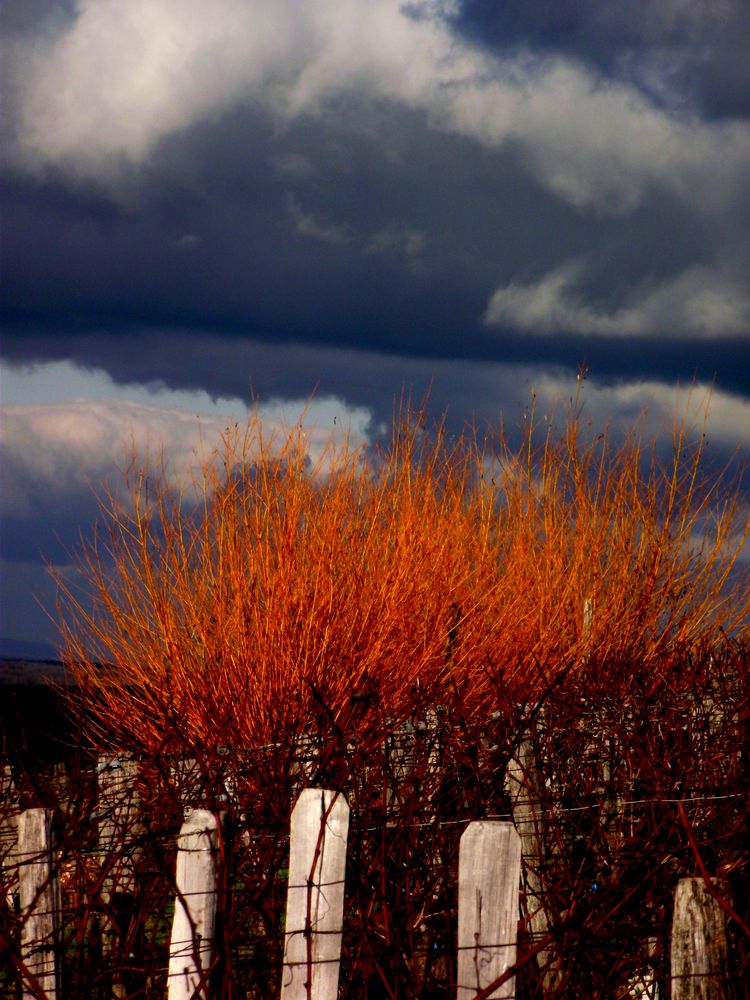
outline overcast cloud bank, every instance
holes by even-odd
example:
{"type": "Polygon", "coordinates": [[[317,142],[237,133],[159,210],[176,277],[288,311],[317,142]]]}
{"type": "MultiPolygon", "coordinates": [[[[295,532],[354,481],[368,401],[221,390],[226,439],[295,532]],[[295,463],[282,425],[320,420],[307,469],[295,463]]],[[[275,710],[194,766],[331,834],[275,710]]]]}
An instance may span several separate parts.
{"type": "Polygon", "coordinates": [[[288,0],[165,0],[81,0],[70,22],[51,35],[17,43],[11,59],[11,76],[18,99],[18,151],[28,166],[54,164],[75,173],[112,180],[123,167],[140,165],[153,154],[160,139],[244,104],[261,107],[282,122],[298,116],[337,116],[337,102],[354,94],[390,101],[424,112],[436,128],[458,132],[488,147],[517,143],[531,172],[551,190],[574,205],[618,212],[634,208],[654,184],[698,207],[715,211],[733,206],[743,188],[750,154],[750,127],[743,121],[705,122],[685,109],[671,110],[657,105],[634,86],[604,78],[571,59],[522,51],[504,57],[463,41],[451,29],[443,4],[405,5],[399,0],[322,0],[310,5],[288,0]]]}

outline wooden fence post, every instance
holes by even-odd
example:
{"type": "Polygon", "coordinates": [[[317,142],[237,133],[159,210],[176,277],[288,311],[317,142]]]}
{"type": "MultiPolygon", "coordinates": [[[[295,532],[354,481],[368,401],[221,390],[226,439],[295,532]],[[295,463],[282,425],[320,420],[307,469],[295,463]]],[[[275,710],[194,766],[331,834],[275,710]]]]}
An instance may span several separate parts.
{"type": "Polygon", "coordinates": [[[183,817],[186,821],[195,808],[195,804],[201,802],[203,795],[203,776],[195,758],[178,756],[169,767],[169,782],[183,810],[183,817]]]}
{"type": "MultiPolygon", "coordinates": [[[[105,913],[105,921],[102,933],[102,950],[104,956],[115,956],[117,938],[129,924],[135,893],[135,866],[140,850],[137,842],[141,827],[139,813],[140,801],[135,785],[138,774],[138,763],[128,756],[110,757],[101,756],[97,767],[99,802],[99,835],[98,840],[104,871],[101,895],[105,913]]],[[[127,991],[115,961],[111,966],[111,988],[113,998],[125,997],[127,991]]]]}
{"type": "Polygon", "coordinates": [[[407,792],[407,786],[412,778],[415,766],[416,750],[416,731],[413,724],[407,721],[395,728],[383,745],[386,756],[386,765],[385,778],[386,782],[387,810],[389,814],[398,814],[407,792]]]}
{"type": "Polygon", "coordinates": [[[6,764],[2,769],[2,786],[0,790],[0,875],[6,896],[6,902],[11,913],[15,912],[18,893],[18,822],[20,811],[19,797],[10,766],[6,764]]]}
{"type": "Polygon", "coordinates": [[[168,982],[168,1000],[205,1000],[207,993],[207,977],[210,970],[213,952],[217,894],[218,821],[215,815],[207,810],[196,809],[190,811],[179,833],[176,872],[177,889],[170,947],[168,982]]]}
{"type": "Polygon", "coordinates": [[[23,922],[21,933],[21,955],[28,977],[23,977],[23,998],[39,997],[39,988],[48,1000],[57,1000],[59,993],[59,933],[61,901],[58,868],[54,852],[51,809],[35,808],[22,812],[18,819],[19,894],[23,922]]]}
{"type": "Polygon", "coordinates": [[[141,827],[139,820],[140,804],[139,797],[135,786],[138,775],[138,763],[131,758],[125,756],[113,758],[100,757],[97,768],[99,805],[99,848],[108,864],[104,886],[107,899],[111,893],[133,891],[135,861],[138,855],[136,840],[141,827]]]}
{"type": "MultiPolygon", "coordinates": [[[[499,821],[477,821],[469,823],[461,838],[459,852],[458,942],[457,1000],[469,1000],[496,980],[516,962],[521,860],[521,839],[512,823],[499,821]]],[[[495,998],[515,997],[515,978],[510,978],[490,995],[495,998]]]]}
{"type": "MultiPolygon", "coordinates": [[[[684,878],[679,881],[676,889],[671,938],[671,958],[672,1000],[729,1000],[728,944],[725,912],[702,878],[684,878]]],[[[729,890],[727,881],[712,879],[712,885],[727,899],[729,890]]]]}
{"type": "Polygon", "coordinates": [[[349,821],[349,807],[343,795],[335,791],[308,788],[302,791],[292,812],[290,835],[290,855],[281,997],[285,1000],[337,1000],[343,921],[345,869],[349,821]]]}
{"type": "Polygon", "coordinates": [[[318,764],[320,752],[319,739],[315,733],[302,733],[293,738],[289,773],[291,781],[291,793],[292,797],[296,796],[314,780],[314,775],[318,764]]]}
{"type": "MultiPolygon", "coordinates": [[[[516,756],[510,761],[506,774],[505,784],[510,797],[513,821],[521,840],[523,885],[522,909],[531,943],[535,944],[545,938],[549,931],[549,923],[545,903],[545,893],[542,874],[546,856],[544,819],[540,794],[541,779],[537,768],[536,749],[528,736],[519,746],[516,756]]],[[[553,991],[559,977],[558,959],[550,949],[541,949],[536,958],[536,963],[542,974],[545,988],[553,991]]]]}

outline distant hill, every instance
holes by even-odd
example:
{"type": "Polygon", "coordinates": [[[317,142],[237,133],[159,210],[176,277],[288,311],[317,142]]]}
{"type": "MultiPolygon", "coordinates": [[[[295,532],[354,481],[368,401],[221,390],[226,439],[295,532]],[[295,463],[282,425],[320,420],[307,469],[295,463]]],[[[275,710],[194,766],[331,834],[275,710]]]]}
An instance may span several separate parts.
{"type": "Polygon", "coordinates": [[[0,657],[0,686],[25,687],[29,686],[44,685],[50,681],[64,681],[64,666],[59,660],[51,659],[32,659],[13,657],[0,657]]]}
{"type": "Polygon", "coordinates": [[[0,659],[58,660],[58,652],[55,647],[48,643],[42,642],[13,639],[0,636],[0,659]]]}

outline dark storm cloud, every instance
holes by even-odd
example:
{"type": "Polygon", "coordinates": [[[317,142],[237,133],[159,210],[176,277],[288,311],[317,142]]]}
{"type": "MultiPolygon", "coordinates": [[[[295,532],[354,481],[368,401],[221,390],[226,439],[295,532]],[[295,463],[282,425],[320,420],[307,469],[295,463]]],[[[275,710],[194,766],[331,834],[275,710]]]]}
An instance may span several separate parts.
{"type": "MultiPolygon", "coordinates": [[[[717,252],[727,250],[727,228],[714,218],[691,214],[673,198],[652,196],[627,216],[588,215],[554,197],[521,170],[513,150],[488,152],[469,140],[434,132],[417,114],[372,105],[349,108],[344,118],[325,128],[299,122],[279,136],[266,116],[245,110],[162,143],[160,154],[114,202],[89,182],[41,181],[15,175],[4,180],[6,354],[29,359],[44,344],[45,356],[84,358],[80,344],[90,344],[92,362],[116,374],[119,335],[127,343],[133,330],[217,331],[226,336],[327,345],[348,350],[376,350],[416,357],[544,361],[574,367],[586,356],[603,376],[715,377],[732,391],[750,391],[736,357],[743,344],[728,336],[680,349],[680,330],[630,340],[627,351],[607,338],[562,336],[540,342],[510,327],[490,330],[481,322],[491,295],[500,284],[537,281],[562,261],[586,259],[588,291],[597,301],[616,303],[637,282],[672,278],[693,265],[710,266],[717,252]],[[78,340],[75,355],[71,333],[96,335],[78,340]]],[[[155,332],[143,355],[133,354],[151,379],[175,357],[189,371],[189,352],[169,353],[155,332]]],[[[229,391],[220,371],[202,370],[201,378],[214,393],[229,391]]]]}
{"type": "MultiPolygon", "coordinates": [[[[731,231],[739,211],[736,163],[748,138],[741,132],[703,134],[693,121],[681,124],[581,74],[572,64],[484,63],[474,49],[463,52],[458,79],[433,79],[454,49],[445,28],[422,28],[384,3],[363,9],[391,12],[380,24],[417,64],[412,74],[352,32],[351,43],[363,45],[364,83],[338,47],[322,53],[290,38],[279,44],[293,66],[283,113],[270,100],[274,89],[262,75],[228,80],[210,100],[179,88],[172,101],[172,77],[157,78],[147,100],[120,106],[120,88],[92,92],[97,48],[119,50],[90,12],[109,10],[123,31],[133,19],[102,3],[92,4],[50,50],[50,61],[19,70],[18,147],[6,190],[8,279],[5,303],[8,319],[43,325],[64,320],[97,328],[124,325],[248,328],[264,334],[395,349],[451,349],[493,355],[480,321],[495,289],[506,284],[535,282],[561,264],[584,258],[590,294],[615,304],[623,288],[674,275],[684,268],[713,265],[721,246],[720,278],[737,270],[742,236],[731,231]],[[67,77],[70,95],[52,118],[61,76],[67,77]]],[[[246,9],[269,19],[283,35],[294,11],[257,2],[246,9]]],[[[117,63],[111,71],[126,93],[138,66],[117,63]]],[[[261,54],[233,33],[225,41],[264,66],[261,54]]],[[[200,36],[187,33],[184,41],[200,48],[200,36]]],[[[581,7],[581,22],[598,20],[581,7]]],[[[159,54],[158,30],[148,44],[159,54]]],[[[479,17],[469,5],[463,19],[479,17]]]]}
{"type": "Polygon", "coordinates": [[[42,30],[50,32],[60,30],[73,19],[77,0],[23,0],[23,2],[4,2],[0,7],[0,29],[6,39],[10,39],[37,34],[42,30]]]}
{"type": "Polygon", "coordinates": [[[750,112],[750,75],[746,66],[750,49],[750,8],[744,0],[662,0],[658,3],[642,0],[625,4],[609,0],[536,0],[532,4],[521,0],[465,0],[454,20],[457,28],[479,43],[502,50],[514,46],[570,55],[608,75],[633,80],[655,98],[680,106],[695,104],[712,117],[747,116],[750,112]]]}
{"type": "Polygon", "coordinates": [[[8,279],[6,305],[13,316],[41,323],[64,316],[91,323],[133,321],[203,326],[215,323],[284,332],[296,338],[316,334],[340,343],[393,344],[399,335],[415,344],[445,316],[448,327],[476,325],[496,280],[534,253],[541,266],[591,243],[591,225],[514,169],[513,157],[488,155],[471,143],[431,132],[419,116],[369,107],[347,113],[368,123],[376,134],[301,125],[277,136],[268,118],[238,111],[227,120],[194,129],[188,137],[163,141],[158,161],[140,176],[129,206],[115,206],[86,188],[16,179],[6,185],[8,279]],[[558,233],[554,246],[545,239],[550,226],[558,233]]]}

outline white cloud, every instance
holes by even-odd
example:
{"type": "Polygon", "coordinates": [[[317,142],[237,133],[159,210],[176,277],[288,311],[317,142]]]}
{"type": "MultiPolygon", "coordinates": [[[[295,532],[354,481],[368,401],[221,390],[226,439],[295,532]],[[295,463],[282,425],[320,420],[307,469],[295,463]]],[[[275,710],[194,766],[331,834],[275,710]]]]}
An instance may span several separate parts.
{"type": "MultiPolygon", "coordinates": [[[[651,380],[614,384],[605,384],[589,378],[580,396],[585,419],[597,433],[608,426],[616,433],[625,433],[633,427],[635,421],[643,417],[646,432],[667,441],[677,419],[684,419],[685,426],[695,439],[705,430],[709,442],[726,450],[750,448],[750,399],[715,389],[703,383],[682,386],[651,380]]],[[[540,373],[531,379],[540,412],[553,413],[571,398],[571,379],[557,375],[540,373]]]]}
{"type": "MultiPolygon", "coordinates": [[[[177,479],[184,483],[200,454],[205,455],[228,423],[246,418],[249,411],[236,401],[213,402],[202,394],[161,392],[148,404],[149,393],[112,386],[113,395],[90,398],[107,390],[106,380],[66,365],[75,376],[68,384],[68,393],[88,388],[89,398],[66,398],[66,388],[58,377],[57,402],[41,403],[52,370],[60,373],[61,365],[49,365],[20,375],[18,387],[26,390],[27,404],[11,403],[0,408],[0,449],[3,461],[2,514],[30,520],[63,508],[70,510],[106,479],[117,490],[131,445],[156,452],[160,446],[177,479]],[[128,392],[141,399],[126,399],[128,392]]],[[[580,393],[584,423],[595,435],[608,425],[617,440],[645,413],[644,431],[667,443],[676,415],[685,414],[695,439],[704,429],[713,455],[721,459],[738,450],[740,455],[750,455],[750,400],[700,384],[681,388],[654,380],[607,385],[590,376],[580,393]]],[[[539,424],[545,416],[561,423],[577,386],[570,373],[529,366],[448,362],[407,362],[398,358],[393,362],[400,377],[434,376],[435,404],[463,392],[467,411],[473,407],[496,422],[505,410],[505,421],[512,437],[524,404],[535,398],[539,424]]],[[[319,462],[329,444],[348,435],[355,446],[369,442],[375,434],[371,409],[348,406],[332,395],[309,401],[269,401],[258,408],[267,435],[282,434],[302,418],[307,452],[312,462],[319,462]]],[[[373,355],[362,361],[368,371],[389,367],[390,357],[373,355]]]]}
{"type": "Polygon", "coordinates": [[[674,336],[700,338],[750,336],[750,297],[744,285],[737,280],[705,267],[693,267],[674,278],[634,288],[624,305],[611,309],[588,303],[580,289],[584,275],[582,262],[569,262],[545,275],[538,281],[525,284],[512,283],[497,289],[491,297],[484,315],[485,325],[511,327],[521,331],[541,335],[568,333],[617,337],[632,336],[674,336]]]}
{"type": "Polygon", "coordinates": [[[135,446],[142,456],[163,450],[165,458],[180,483],[197,463],[206,440],[212,441],[226,423],[209,418],[199,422],[195,415],[186,411],[117,400],[81,400],[69,403],[42,405],[12,405],[3,407],[0,437],[4,464],[16,471],[11,483],[6,483],[6,514],[29,517],[39,499],[48,504],[51,498],[79,494],[89,488],[99,488],[107,479],[115,490],[129,461],[128,451],[135,446]]]}
{"type": "Polygon", "coordinates": [[[500,58],[458,39],[442,16],[445,4],[424,4],[421,17],[410,16],[402,0],[230,0],[79,0],[75,18],[55,38],[18,43],[12,55],[14,91],[20,95],[18,149],[27,166],[50,164],[112,182],[122,164],[140,165],[152,154],[159,140],[244,102],[286,119],[299,115],[335,114],[333,98],[353,92],[422,110],[436,128],[463,134],[493,149],[510,140],[520,150],[530,171],[546,186],[574,205],[621,211],[637,205],[650,185],[657,184],[701,208],[731,205],[743,188],[750,151],[750,128],[739,122],[707,123],[658,108],[632,86],[604,81],[575,62],[518,55],[500,58]]]}
{"type": "Polygon", "coordinates": [[[117,400],[143,404],[150,406],[184,410],[206,417],[217,417],[222,420],[247,418],[248,406],[238,398],[211,397],[203,390],[174,390],[161,383],[130,385],[117,384],[104,370],[91,367],[81,367],[69,361],[11,364],[0,358],[0,398],[3,404],[38,404],[42,405],[68,403],[81,399],[94,400],[117,400]]]}
{"type": "MultiPolygon", "coordinates": [[[[202,458],[207,457],[230,423],[247,421],[249,409],[235,400],[212,401],[203,393],[137,390],[116,387],[100,373],[87,373],[67,363],[37,366],[36,370],[16,372],[3,367],[3,388],[11,387],[11,399],[25,393],[28,402],[5,403],[0,409],[0,447],[6,472],[3,488],[3,514],[22,518],[34,516],[40,503],[46,504],[79,495],[106,482],[117,491],[123,484],[123,473],[135,451],[140,458],[162,456],[174,483],[186,486],[202,458]],[[55,388],[57,402],[37,402],[47,386],[55,388]],[[89,396],[70,398],[70,390],[88,390],[89,396]]],[[[306,451],[312,463],[335,460],[335,447],[347,437],[355,448],[369,441],[371,414],[365,407],[350,407],[331,396],[308,401],[271,401],[256,407],[267,441],[284,437],[287,432],[301,423],[306,451]]]]}
{"type": "Polygon", "coordinates": [[[68,160],[89,172],[102,168],[111,157],[142,162],[162,135],[173,133],[220,111],[294,52],[294,28],[288,17],[288,4],[278,0],[273,4],[247,4],[240,0],[217,0],[209,6],[197,0],[130,0],[125,5],[115,0],[78,0],[75,19],[55,38],[28,43],[15,52],[17,75],[24,87],[22,140],[27,150],[51,161],[68,160]]]}

